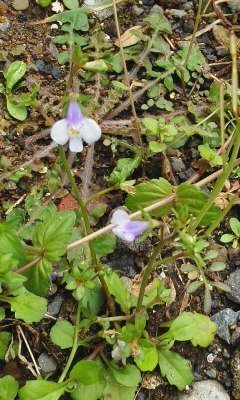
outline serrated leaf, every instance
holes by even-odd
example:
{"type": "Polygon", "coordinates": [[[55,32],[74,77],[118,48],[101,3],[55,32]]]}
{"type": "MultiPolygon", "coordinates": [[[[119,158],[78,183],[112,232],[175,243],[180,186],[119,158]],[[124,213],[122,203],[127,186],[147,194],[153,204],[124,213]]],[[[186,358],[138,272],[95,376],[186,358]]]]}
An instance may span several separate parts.
{"type": "Polygon", "coordinates": [[[0,378],[0,400],[14,400],[17,395],[18,390],[19,386],[18,382],[11,376],[9,375],[7,375],[2,378],[0,378]]]}
{"type": "Polygon", "coordinates": [[[149,143],[149,147],[151,151],[155,153],[159,153],[165,151],[167,147],[168,146],[164,143],[160,143],[156,141],[150,141],[149,143]]]}
{"type": "Polygon", "coordinates": [[[82,360],[74,365],[74,366],[70,373],[70,377],[75,379],[81,384],[85,386],[91,385],[100,380],[102,374],[104,370],[104,368],[101,362],[97,360],[96,361],[92,360],[82,360]]]}
{"type": "Polygon", "coordinates": [[[142,122],[147,129],[151,132],[157,135],[158,135],[159,131],[159,123],[156,119],[150,118],[144,118],[142,122]]]}
{"type": "Polygon", "coordinates": [[[117,161],[117,165],[111,173],[109,177],[109,181],[113,184],[120,183],[124,182],[140,164],[141,162],[141,157],[142,156],[138,155],[133,159],[129,158],[123,158],[117,161]]]}
{"type": "Polygon", "coordinates": [[[21,241],[18,237],[14,229],[15,227],[15,221],[9,221],[2,224],[0,224],[0,258],[3,256],[7,255],[11,255],[13,260],[15,260],[19,263],[19,267],[25,264],[26,262],[26,256],[23,245],[21,241]]]}
{"type": "Polygon", "coordinates": [[[63,211],[55,214],[50,218],[37,226],[33,235],[32,241],[34,246],[44,251],[44,259],[46,259],[50,262],[54,262],[59,261],[60,257],[65,253],[66,249],[75,221],[75,213],[71,211],[63,211]]]}
{"type": "MultiPolygon", "coordinates": [[[[189,213],[196,217],[198,216],[205,204],[208,198],[208,196],[195,186],[187,183],[182,183],[177,187],[176,192],[177,207],[179,208],[188,206],[189,213]]],[[[201,224],[207,226],[214,222],[217,218],[221,212],[220,208],[213,204],[208,211],[201,220],[201,224]]]]}
{"type": "Polygon", "coordinates": [[[133,358],[138,368],[142,371],[153,371],[156,366],[157,366],[158,362],[158,353],[156,347],[152,344],[148,342],[145,340],[141,340],[139,345],[138,347],[139,351],[139,355],[133,358]]]}
{"type": "Polygon", "coordinates": [[[68,383],[69,382],[58,383],[42,380],[35,380],[33,381],[27,381],[25,385],[25,386],[20,389],[18,394],[19,396],[19,400],[58,400],[64,393],[67,387],[68,383]]]}
{"type": "Polygon", "coordinates": [[[36,295],[45,297],[44,296],[46,295],[47,291],[50,286],[51,282],[50,275],[52,271],[52,263],[50,262],[45,258],[41,260],[35,265],[23,273],[23,274],[27,279],[25,283],[24,281],[24,285],[27,289],[28,290],[36,295]]]}
{"type": "Polygon", "coordinates": [[[113,252],[116,244],[116,237],[114,234],[110,233],[103,235],[93,240],[93,242],[97,258],[99,259],[113,252]]]}
{"type": "Polygon", "coordinates": [[[47,310],[47,303],[46,299],[42,298],[31,293],[23,293],[18,296],[11,298],[7,298],[7,302],[9,302],[11,306],[11,310],[15,313],[15,318],[24,320],[26,323],[39,322],[44,316],[47,310]]]}
{"type": "Polygon", "coordinates": [[[190,385],[194,378],[193,374],[189,365],[188,362],[176,353],[162,347],[159,352],[159,365],[162,375],[167,378],[170,384],[176,386],[180,390],[184,390],[188,384],[190,385]]]}
{"type": "Polygon", "coordinates": [[[7,351],[11,338],[11,334],[8,332],[0,332],[0,359],[3,360],[4,360],[5,355],[7,351]]]}
{"type": "Polygon", "coordinates": [[[66,321],[57,321],[55,325],[51,328],[50,335],[52,342],[56,345],[63,349],[71,348],[73,346],[74,334],[74,327],[70,322],[66,321]]]}
{"type": "Polygon", "coordinates": [[[110,294],[112,294],[115,298],[116,302],[120,305],[121,308],[124,313],[129,314],[130,306],[131,306],[130,295],[126,288],[126,287],[121,279],[118,275],[117,273],[113,272],[112,271],[110,275],[105,274],[105,280],[109,290],[110,294]]]}
{"type": "Polygon", "coordinates": [[[144,22],[146,22],[155,30],[160,32],[165,33],[171,34],[172,30],[171,29],[171,25],[167,18],[166,18],[162,12],[158,12],[160,13],[153,13],[148,16],[144,19],[144,22]]]}
{"type": "Polygon", "coordinates": [[[26,71],[26,64],[22,61],[13,61],[15,62],[11,63],[6,72],[6,76],[5,74],[6,80],[6,87],[8,92],[10,92],[15,84],[22,78],[26,71]]]}
{"type": "Polygon", "coordinates": [[[160,340],[167,339],[181,341],[185,341],[190,340],[194,347],[198,345],[202,347],[207,347],[212,343],[216,330],[216,326],[209,317],[198,313],[184,312],[176,318],[171,324],[170,329],[164,334],[160,336],[160,340]]]}
{"type": "MultiPolygon", "coordinates": [[[[166,198],[172,195],[173,191],[172,186],[168,181],[162,178],[157,179],[153,179],[146,183],[140,183],[139,185],[135,186],[136,192],[134,195],[128,195],[126,199],[126,205],[131,211],[135,211],[140,210],[146,207],[166,198]]],[[[171,212],[171,204],[168,204],[157,209],[151,212],[152,215],[158,217],[167,214],[171,212]]]]}

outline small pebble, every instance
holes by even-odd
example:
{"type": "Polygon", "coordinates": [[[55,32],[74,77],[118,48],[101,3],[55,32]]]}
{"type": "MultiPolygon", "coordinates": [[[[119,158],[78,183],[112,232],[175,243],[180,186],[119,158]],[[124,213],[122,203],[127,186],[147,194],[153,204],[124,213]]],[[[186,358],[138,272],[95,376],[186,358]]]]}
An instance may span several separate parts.
{"type": "Polygon", "coordinates": [[[57,370],[57,364],[52,357],[45,353],[41,353],[38,359],[38,361],[39,365],[43,373],[47,374],[52,373],[57,370]]]}
{"type": "Polygon", "coordinates": [[[7,30],[8,30],[10,26],[10,23],[7,19],[7,21],[0,23],[0,31],[3,32],[7,32],[7,30]]]}
{"type": "Polygon", "coordinates": [[[210,370],[206,371],[206,376],[207,376],[212,379],[216,379],[217,375],[217,371],[216,370],[212,368],[213,369],[208,369],[210,370]]]}
{"type": "Polygon", "coordinates": [[[187,12],[183,10],[177,9],[171,9],[170,12],[172,16],[180,19],[185,17],[187,16],[187,12]]]}
{"type": "Polygon", "coordinates": [[[230,274],[229,278],[228,279],[225,283],[230,287],[231,291],[230,293],[227,293],[227,297],[234,302],[240,304],[240,268],[237,269],[237,270],[230,274]]]}
{"type": "Polygon", "coordinates": [[[12,6],[15,10],[20,11],[26,10],[29,6],[29,0],[14,0],[12,4],[12,6]]]}
{"type": "Polygon", "coordinates": [[[63,298],[60,296],[56,296],[53,301],[54,302],[51,302],[48,306],[48,313],[53,316],[56,316],[59,312],[63,302],[63,298]]]}
{"type": "Polygon", "coordinates": [[[144,12],[143,8],[142,8],[137,5],[133,5],[132,10],[133,15],[138,17],[139,16],[144,12]]]}

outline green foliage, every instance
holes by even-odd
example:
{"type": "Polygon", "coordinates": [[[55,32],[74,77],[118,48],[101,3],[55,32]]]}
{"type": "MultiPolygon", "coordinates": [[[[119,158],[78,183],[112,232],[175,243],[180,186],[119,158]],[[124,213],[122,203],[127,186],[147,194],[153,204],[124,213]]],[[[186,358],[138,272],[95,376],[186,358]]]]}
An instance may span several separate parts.
{"type": "Polygon", "coordinates": [[[121,183],[125,181],[140,164],[141,162],[141,157],[142,156],[138,155],[133,159],[129,158],[123,158],[117,161],[117,165],[116,166],[112,172],[109,177],[109,181],[113,184],[121,183]]]}
{"type": "Polygon", "coordinates": [[[111,233],[110,233],[103,235],[93,240],[93,242],[97,258],[99,259],[106,256],[114,251],[114,250],[116,243],[116,236],[111,233]]]}
{"type": "Polygon", "coordinates": [[[123,367],[118,369],[114,367],[113,369],[112,367],[112,373],[117,382],[121,385],[132,388],[133,387],[137,387],[141,380],[141,376],[140,372],[136,366],[132,365],[127,365],[123,367]]]}
{"type": "Polygon", "coordinates": [[[50,335],[52,342],[56,345],[63,349],[71,348],[73,345],[74,331],[74,327],[70,322],[66,321],[57,321],[55,325],[51,328],[50,335]]]}
{"type": "MultiPolygon", "coordinates": [[[[135,187],[136,191],[135,195],[128,195],[125,203],[128,209],[135,211],[140,210],[159,201],[163,200],[172,195],[173,193],[171,184],[166,180],[162,178],[157,179],[153,179],[145,183],[141,183],[135,187]]],[[[158,217],[167,214],[171,212],[171,204],[167,204],[151,212],[152,215],[158,217]]]]}
{"type": "Polygon", "coordinates": [[[47,303],[46,299],[37,296],[31,293],[26,292],[14,297],[3,298],[5,299],[3,300],[11,304],[11,311],[15,312],[15,318],[24,320],[26,323],[39,322],[44,316],[47,310],[47,303]]]}
{"type": "Polygon", "coordinates": [[[5,73],[6,83],[6,87],[7,93],[10,93],[13,88],[13,87],[24,75],[26,71],[26,65],[24,62],[20,61],[16,61],[12,63],[11,63],[6,72],[5,73]]]}
{"type": "Polygon", "coordinates": [[[18,104],[20,103],[15,100],[11,100],[13,99],[9,96],[6,96],[7,103],[7,107],[9,114],[18,120],[23,121],[26,119],[27,115],[27,111],[26,107],[22,104],[18,104]]]}
{"type": "Polygon", "coordinates": [[[20,389],[18,394],[19,396],[19,400],[58,400],[64,393],[67,389],[67,387],[69,383],[68,381],[61,383],[57,383],[48,381],[40,380],[36,380],[34,381],[27,381],[25,385],[20,389]]]}
{"type": "Polygon", "coordinates": [[[140,339],[138,347],[139,354],[133,358],[138,368],[142,371],[153,371],[157,365],[158,363],[158,353],[156,347],[151,342],[144,339],[140,339]]]}
{"type": "Polygon", "coordinates": [[[100,380],[104,370],[103,366],[100,362],[91,360],[83,360],[74,365],[73,369],[71,370],[70,377],[75,379],[81,384],[85,386],[91,385],[100,380]]]}
{"type": "Polygon", "coordinates": [[[126,287],[121,279],[116,272],[112,272],[110,273],[105,275],[105,280],[108,287],[109,291],[114,297],[116,301],[120,306],[122,310],[125,314],[129,314],[130,313],[131,301],[131,294],[127,291],[126,287]]]}
{"type": "MultiPolygon", "coordinates": [[[[8,348],[11,338],[11,334],[8,332],[3,332],[5,331],[1,332],[0,333],[0,360],[4,360],[6,352],[8,348]]],[[[0,387],[1,389],[1,385],[0,387]]]]}
{"type": "Polygon", "coordinates": [[[194,347],[198,345],[202,347],[206,347],[210,345],[214,339],[214,335],[216,332],[216,324],[209,319],[211,318],[198,313],[184,312],[171,322],[170,329],[164,334],[160,336],[161,340],[165,339],[169,339],[169,342],[177,340],[178,341],[183,341],[190,340],[194,347]]]}
{"type": "Polygon", "coordinates": [[[237,248],[240,237],[240,223],[238,219],[236,218],[231,218],[230,221],[230,226],[233,232],[233,234],[225,234],[221,236],[220,240],[224,243],[226,243],[233,242],[232,246],[233,248],[237,248]]]}
{"type": "Polygon", "coordinates": [[[19,385],[17,381],[11,376],[9,375],[7,375],[2,378],[0,378],[0,400],[14,400],[17,395],[19,385]]]}
{"type": "MultiPolygon", "coordinates": [[[[195,186],[187,183],[183,183],[178,186],[176,190],[177,202],[177,209],[179,210],[183,207],[187,207],[190,215],[191,214],[196,218],[206,203],[208,196],[195,186]]],[[[201,220],[201,224],[207,226],[214,222],[221,212],[220,208],[216,205],[212,205],[208,211],[201,220]]]]}
{"type": "Polygon", "coordinates": [[[178,389],[181,390],[185,389],[187,385],[190,385],[194,377],[191,370],[189,363],[179,355],[176,353],[171,351],[166,348],[161,348],[159,352],[159,365],[161,372],[161,374],[167,378],[170,384],[177,386],[178,389]]]}
{"type": "Polygon", "coordinates": [[[216,150],[210,148],[209,144],[205,143],[206,144],[200,145],[198,146],[198,150],[199,150],[202,157],[203,158],[209,161],[209,163],[213,166],[217,166],[222,165],[222,157],[217,155],[216,150]]]}
{"type": "MultiPolygon", "coordinates": [[[[15,231],[15,225],[14,220],[3,223],[3,224],[0,225],[0,257],[10,254],[12,257],[20,267],[26,263],[26,256],[25,251],[23,245],[21,241],[18,237],[15,231]]],[[[0,263],[0,268],[3,268],[2,267],[0,263]]]]}
{"type": "Polygon", "coordinates": [[[156,31],[168,34],[171,34],[172,30],[171,29],[171,25],[169,21],[164,15],[162,12],[157,12],[159,13],[153,13],[144,19],[144,22],[146,22],[156,31]]]}

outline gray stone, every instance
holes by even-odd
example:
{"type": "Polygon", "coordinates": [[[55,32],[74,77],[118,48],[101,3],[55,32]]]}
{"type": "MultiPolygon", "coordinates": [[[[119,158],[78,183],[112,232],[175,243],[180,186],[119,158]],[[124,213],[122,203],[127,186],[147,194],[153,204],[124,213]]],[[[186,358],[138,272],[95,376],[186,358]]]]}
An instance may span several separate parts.
{"type": "Polygon", "coordinates": [[[218,56],[225,56],[229,54],[229,49],[224,46],[216,46],[216,51],[218,56]]]}
{"type": "Polygon", "coordinates": [[[150,13],[150,14],[157,13],[164,13],[164,11],[162,7],[157,4],[156,4],[151,8],[150,13]]]}
{"type": "Polygon", "coordinates": [[[208,369],[210,370],[206,371],[206,376],[207,376],[212,379],[216,379],[217,375],[217,371],[216,370],[212,368],[213,369],[208,369]]]}
{"type": "Polygon", "coordinates": [[[222,385],[218,382],[214,380],[206,380],[204,381],[194,382],[192,386],[192,389],[190,393],[186,394],[182,394],[181,393],[177,400],[230,400],[230,397],[222,385]]]}
{"type": "Polygon", "coordinates": [[[237,269],[237,270],[232,273],[231,273],[229,277],[225,283],[230,287],[231,291],[232,292],[227,293],[228,298],[233,301],[239,304],[240,304],[240,268],[237,269]]]}
{"type": "Polygon", "coordinates": [[[7,20],[7,21],[0,23],[0,31],[3,32],[7,32],[8,28],[9,30],[10,25],[10,21],[7,20]]]}
{"type": "Polygon", "coordinates": [[[179,176],[181,179],[181,180],[185,181],[189,179],[189,178],[195,174],[195,170],[194,172],[193,168],[189,167],[191,168],[189,168],[185,171],[181,172],[179,172],[179,176]]]}
{"type": "Polygon", "coordinates": [[[140,16],[144,11],[144,9],[135,4],[135,5],[132,6],[132,11],[133,15],[138,16],[140,16]]]}
{"type": "Polygon", "coordinates": [[[236,324],[239,316],[240,312],[235,312],[229,308],[225,308],[227,309],[222,310],[210,318],[216,323],[217,327],[217,335],[228,343],[230,344],[231,342],[231,337],[230,333],[229,326],[234,325],[236,324]]]}
{"type": "Polygon", "coordinates": [[[14,0],[12,4],[12,6],[15,10],[20,11],[26,10],[29,6],[29,0],[14,0]]]}
{"type": "Polygon", "coordinates": [[[59,312],[63,302],[63,298],[60,296],[56,296],[53,301],[54,302],[51,302],[48,306],[48,313],[53,316],[56,316],[59,312]]]}
{"type": "Polygon", "coordinates": [[[240,11],[240,4],[239,0],[236,0],[228,2],[228,5],[232,12],[235,13],[239,13],[240,11]]]}
{"type": "Polygon", "coordinates": [[[188,15],[186,11],[178,9],[171,9],[170,11],[172,16],[180,19],[186,17],[188,15]]]}
{"type": "Polygon", "coordinates": [[[240,398],[240,351],[238,350],[236,350],[234,354],[230,364],[233,377],[233,387],[234,387],[233,391],[233,395],[236,400],[239,400],[240,398]]]}
{"type": "MultiPolygon", "coordinates": [[[[97,11],[96,10],[95,14],[99,19],[100,20],[102,21],[113,15],[113,11],[112,7],[110,7],[103,10],[97,11]]],[[[102,3],[102,0],[84,0],[83,5],[86,6],[99,5],[99,3],[102,3]]]]}
{"type": "Polygon", "coordinates": [[[240,327],[236,327],[236,328],[233,332],[231,338],[231,344],[235,346],[239,343],[238,342],[240,343],[240,327]]]}
{"type": "Polygon", "coordinates": [[[186,170],[186,167],[184,163],[181,158],[175,157],[171,157],[170,159],[172,168],[174,172],[181,172],[186,170]]]}
{"type": "Polygon", "coordinates": [[[38,359],[38,361],[39,365],[43,373],[47,374],[55,372],[57,368],[57,364],[52,357],[45,353],[41,353],[38,359]]]}
{"type": "Polygon", "coordinates": [[[194,6],[192,1],[188,1],[190,2],[187,2],[182,6],[183,10],[188,11],[193,10],[194,6]]]}

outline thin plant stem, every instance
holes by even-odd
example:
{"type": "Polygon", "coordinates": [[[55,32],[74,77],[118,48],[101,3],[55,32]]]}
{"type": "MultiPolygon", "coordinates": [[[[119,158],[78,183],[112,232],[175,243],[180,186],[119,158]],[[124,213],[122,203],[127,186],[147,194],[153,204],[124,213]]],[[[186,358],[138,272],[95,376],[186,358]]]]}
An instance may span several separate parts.
{"type": "Polygon", "coordinates": [[[73,345],[66,365],[58,381],[58,383],[63,382],[70,368],[75,355],[78,348],[78,338],[79,328],[81,309],[81,301],[79,301],[78,304],[76,316],[76,319],[74,331],[73,345]]]}
{"type": "Polygon", "coordinates": [[[200,20],[201,20],[202,0],[199,0],[198,5],[197,13],[194,26],[193,33],[190,42],[188,50],[183,66],[185,68],[187,67],[190,56],[195,39],[195,38],[199,24],[200,20]]]}
{"type": "Polygon", "coordinates": [[[221,153],[222,159],[223,167],[224,169],[226,165],[225,150],[224,144],[225,142],[225,116],[224,97],[224,85],[223,81],[221,81],[220,86],[220,121],[221,139],[221,153]]]}
{"type": "Polygon", "coordinates": [[[24,248],[27,252],[39,255],[42,255],[43,254],[43,250],[41,249],[36,248],[31,246],[25,245],[24,244],[24,248]]]}
{"type": "Polygon", "coordinates": [[[133,315],[126,315],[124,316],[105,317],[97,317],[97,321],[95,322],[101,323],[109,321],[109,322],[124,321],[124,320],[126,321],[132,319],[133,315]]]}
{"type": "MultiPolygon", "coordinates": [[[[87,210],[85,205],[80,195],[77,185],[69,167],[64,151],[62,146],[58,146],[60,158],[71,186],[74,194],[79,204],[83,219],[87,235],[91,234],[90,224],[89,222],[87,210]]],[[[107,285],[103,276],[99,274],[99,279],[105,293],[107,300],[112,316],[116,315],[115,314],[115,309],[113,300],[109,292],[107,285]]],[[[93,242],[89,242],[89,247],[93,264],[93,267],[96,272],[99,272],[98,263],[93,242]]]]}
{"type": "Polygon", "coordinates": [[[126,63],[124,52],[121,39],[121,35],[118,21],[118,17],[116,4],[116,0],[112,0],[114,1],[112,3],[114,16],[117,35],[119,43],[120,51],[123,67],[125,77],[125,81],[128,88],[130,104],[131,104],[132,112],[135,121],[138,138],[139,143],[141,152],[142,160],[144,162],[146,162],[146,159],[143,146],[141,135],[141,129],[136,111],[132,94],[129,76],[126,63]]]}
{"type": "Polygon", "coordinates": [[[204,237],[208,237],[220,224],[221,222],[228,213],[238,198],[239,197],[239,193],[236,193],[231,199],[228,204],[224,209],[222,212],[216,219],[209,227],[205,232],[204,235],[204,237]]]}
{"type": "Polygon", "coordinates": [[[30,262],[21,268],[13,272],[19,273],[17,274],[20,274],[26,271],[31,268],[35,265],[39,263],[42,260],[43,256],[44,255],[40,255],[40,256],[30,262]]]}
{"type": "Polygon", "coordinates": [[[91,196],[86,200],[85,205],[86,206],[90,203],[95,199],[100,197],[105,194],[116,190],[120,188],[116,185],[115,185],[113,186],[112,186],[101,191],[91,196]]]}

